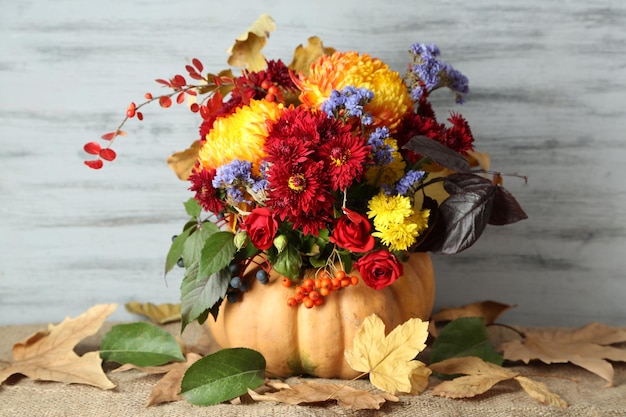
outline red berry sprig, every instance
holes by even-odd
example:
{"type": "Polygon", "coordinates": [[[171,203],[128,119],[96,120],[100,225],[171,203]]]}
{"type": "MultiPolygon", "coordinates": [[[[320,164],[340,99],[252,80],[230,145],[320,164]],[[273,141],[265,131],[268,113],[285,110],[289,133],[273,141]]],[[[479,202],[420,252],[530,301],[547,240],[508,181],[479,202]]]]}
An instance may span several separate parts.
{"type": "MultiPolygon", "coordinates": [[[[351,285],[358,285],[359,279],[356,275],[348,276],[343,270],[337,270],[334,276],[330,276],[328,273],[324,273],[321,277],[313,279],[311,278],[305,278],[300,285],[295,286],[293,297],[288,298],[287,305],[293,307],[301,304],[309,309],[323,304],[325,298],[333,292],[350,286],[351,285]]],[[[292,281],[285,277],[281,282],[284,287],[292,287],[292,281]]]]}
{"type": "Polygon", "coordinates": [[[183,75],[178,74],[168,80],[156,78],[156,82],[171,89],[170,93],[165,94],[154,97],[149,91],[143,97],[147,100],[139,104],[132,102],[128,105],[124,118],[115,131],[104,134],[100,138],[108,142],[105,148],[97,142],[88,142],[84,147],[85,152],[98,158],[84,161],[85,165],[93,169],[99,169],[103,167],[103,161],[113,161],[116,157],[116,153],[110,148],[116,137],[128,135],[122,129],[128,120],[136,117],[140,121],[144,120],[144,115],[139,109],[157,100],[162,109],[172,107],[174,97],[177,104],[183,104],[187,95],[196,96],[208,92],[208,96],[204,98],[200,104],[194,103],[188,107],[194,113],[200,113],[203,118],[208,118],[212,114],[211,107],[215,106],[210,99],[218,96],[220,104],[222,100],[219,88],[224,85],[232,85],[234,82],[232,78],[226,75],[217,75],[209,74],[201,76],[204,67],[200,60],[194,58],[191,65],[186,65],[189,78],[203,82],[197,85],[189,83],[183,75]]]}

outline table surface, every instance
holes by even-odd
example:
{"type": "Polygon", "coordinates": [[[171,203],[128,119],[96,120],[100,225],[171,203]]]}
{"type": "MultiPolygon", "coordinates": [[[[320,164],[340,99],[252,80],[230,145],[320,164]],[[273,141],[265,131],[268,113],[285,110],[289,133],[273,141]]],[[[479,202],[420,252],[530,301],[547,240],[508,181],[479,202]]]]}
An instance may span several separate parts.
{"type": "MultiPolygon", "coordinates": [[[[0,300],[0,324],[59,321],[67,315],[75,316],[95,303],[131,301],[176,302],[181,274],[178,270],[164,280],[163,266],[171,235],[178,233],[185,219],[182,202],[190,196],[186,184],[176,179],[163,162],[171,152],[185,148],[197,135],[197,119],[183,108],[165,110],[155,107],[145,110],[146,121],[127,125],[128,136],[117,141],[118,160],[97,172],[84,167],[82,145],[117,127],[130,101],[140,101],[145,91],[159,91],[153,80],[184,72],[184,64],[198,56],[212,72],[226,67],[226,49],[261,13],[268,12],[278,24],[265,49],[266,57],[290,60],[293,49],[313,34],[339,50],[357,49],[382,59],[399,72],[405,70],[408,46],[417,41],[438,43],[444,59],[469,76],[471,92],[465,105],[455,105],[451,96],[442,92],[433,97],[441,119],[449,111],[460,111],[470,122],[480,150],[490,152],[495,170],[527,174],[530,183],[507,177],[505,185],[517,196],[530,219],[507,228],[489,228],[478,244],[460,255],[435,257],[437,276],[437,306],[453,306],[488,299],[516,305],[502,320],[527,325],[581,325],[593,320],[619,326],[626,324],[626,231],[625,141],[626,121],[626,2],[616,0],[442,1],[437,2],[367,1],[201,1],[101,2],[24,0],[0,3],[0,300]]],[[[128,319],[121,311],[114,319],[128,319]]]]}

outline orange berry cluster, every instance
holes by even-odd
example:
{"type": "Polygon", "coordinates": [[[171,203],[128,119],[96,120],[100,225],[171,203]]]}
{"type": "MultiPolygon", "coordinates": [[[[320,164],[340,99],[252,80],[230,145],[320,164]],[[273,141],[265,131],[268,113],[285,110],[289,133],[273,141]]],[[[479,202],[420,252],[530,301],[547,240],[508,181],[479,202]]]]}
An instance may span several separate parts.
{"type": "Polygon", "coordinates": [[[262,89],[267,91],[265,98],[266,101],[271,102],[276,101],[274,100],[277,98],[277,94],[279,99],[283,98],[279,95],[280,91],[276,85],[268,80],[264,80],[261,84],[262,89]]]}
{"type": "MultiPolygon", "coordinates": [[[[293,297],[288,298],[287,304],[292,307],[302,304],[307,308],[312,308],[323,304],[324,297],[328,296],[333,291],[345,288],[351,285],[357,285],[359,281],[358,276],[349,276],[343,271],[337,271],[332,278],[328,273],[324,273],[322,277],[314,279],[310,278],[305,278],[300,285],[295,286],[293,297]]],[[[291,287],[293,283],[289,278],[284,277],[281,282],[284,287],[291,287]]]]}

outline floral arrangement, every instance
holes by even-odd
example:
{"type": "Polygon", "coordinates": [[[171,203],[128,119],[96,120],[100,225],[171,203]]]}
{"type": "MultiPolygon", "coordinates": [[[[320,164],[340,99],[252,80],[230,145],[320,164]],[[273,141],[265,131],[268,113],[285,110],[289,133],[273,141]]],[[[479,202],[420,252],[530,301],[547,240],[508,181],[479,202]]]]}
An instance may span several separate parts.
{"type": "Polygon", "coordinates": [[[323,305],[332,292],[357,283],[359,278],[350,272],[356,268],[365,283],[376,291],[390,285],[403,274],[403,262],[413,252],[456,253],[474,244],[488,224],[505,225],[527,217],[512,195],[502,187],[500,174],[488,171],[488,157],[474,150],[474,137],[466,118],[453,111],[444,123],[436,116],[428,97],[437,89],[448,88],[455,94],[457,103],[462,103],[469,91],[467,78],[441,59],[437,46],[417,43],[409,47],[407,72],[403,77],[380,60],[365,53],[334,51],[314,36],[306,46],[299,45],[290,64],[264,58],[260,51],[269,33],[268,23],[257,22],[232,48],[229,64],[244,67],[238,76],[228,69],[217,74],[204,73],[202,61],[194,59],[186,66],[187,74],[156,80],[170,91],[157,97],[147,92],[144,104],[131,103],[121,127],[103,137],[110,145],[102,148],[96,141],[85,144],[85,151],[98,157],[85,163],[96,170],[117,156],[110,146],[129,118],[143,119],[142,107],[156,100],[163,108],[187,102],[189,109],[200,116],[199,139],[188,149],[170,156],[168,162],[180,178],[185,179],[194,195],[184,206],[192,218],[174,239],[166,260],[166,273],[177,264],[186,268],[181,290],[183,325],[215,315],[222,301],[239,302],[249,285],[240,272],[255,263],[259,269],[256,278],[265,285],[272,270],[283,276],[282,285],[295,287],[293,296],[285,300],[290,306],[310,308],[323,305]],[[316,269],[316,279],[302,279],[303,271],[316,269]]]}

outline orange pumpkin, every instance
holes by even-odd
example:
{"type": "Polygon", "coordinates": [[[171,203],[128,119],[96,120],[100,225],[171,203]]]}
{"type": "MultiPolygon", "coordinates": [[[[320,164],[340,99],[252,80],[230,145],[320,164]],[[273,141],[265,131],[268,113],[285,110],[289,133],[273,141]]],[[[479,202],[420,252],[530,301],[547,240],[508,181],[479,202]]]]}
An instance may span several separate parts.
{"type": "MultiPolygon", "coordinates": [[[[322,305],[307,310],[303,305],[292,307],[287,306],[287,299],[293,296],[294,289],[282,286],[280,282],[282,277],[274,271],[270,274],[270,282],[266,285],[260,284],[254,277],[256,270],[248,270],[246,274],[251,286],[240,301],[235,303],[226,302],[222,303],[216,322],[210,316],[207,323],[216,341],[222,348],[235,347],[247,347],[261,352],[267,361],[267,372],[269,377],[284,377],[292,375],[307,374],[325,378],[351,379],[360,374],[348,366],[344,356],[344,350],[351,347],[356,331],[367,316],[375,313],[385,321],[387,333],[410,318],[428,319],[432,311],[434,300],[434,275],[430,255],[426,253],[414,253],[404,265],[404,274],[390,286],[380,290],[371,289],[360,279],[357,285],[334,291],[325,298],[322,305]]],[[[356,270],[351,275],[359,275],[356,270]]]]}

